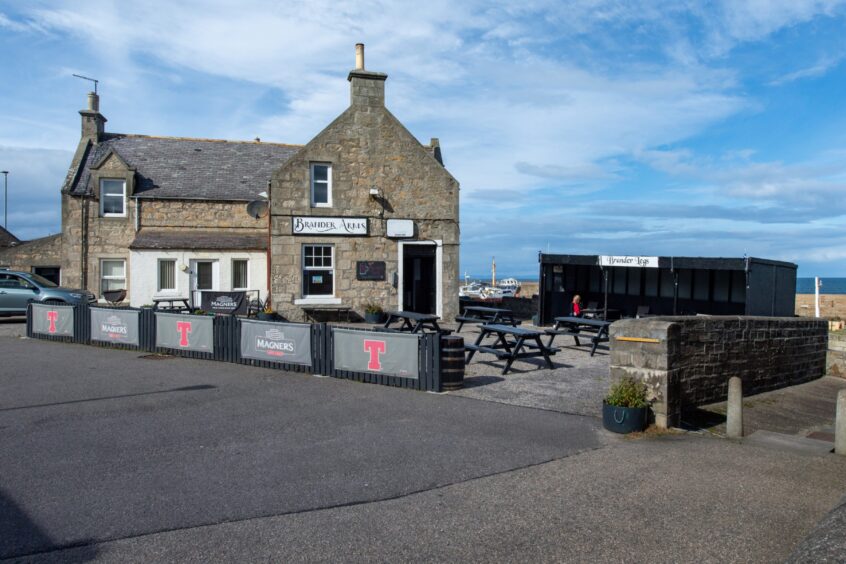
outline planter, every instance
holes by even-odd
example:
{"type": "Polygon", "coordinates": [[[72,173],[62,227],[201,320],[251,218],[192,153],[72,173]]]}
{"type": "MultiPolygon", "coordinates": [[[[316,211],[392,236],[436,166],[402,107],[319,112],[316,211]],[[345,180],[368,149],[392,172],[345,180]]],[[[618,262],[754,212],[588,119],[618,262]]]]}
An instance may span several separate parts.
{"type": "Polygon", "coordinates": [[[370,323],[375,324],[383,323],[384,319],[384,312],[365,312],[364,319],[366,323],[370,323]]]}
{"type": "Polygon", "coordinates": [[[256,315],[257,320],[264,321],[277,321],[281,318],[279,316],[276,312],[258,312],[256,315]]]}
{"type": "Polygon", "coordinates": [[[642,431],[646,428],[647,422],[648,407],[636,408],[620,407],[608,405],[603,399],[603,425],[605,429],[616,433],[625,434],[642,431]]]}

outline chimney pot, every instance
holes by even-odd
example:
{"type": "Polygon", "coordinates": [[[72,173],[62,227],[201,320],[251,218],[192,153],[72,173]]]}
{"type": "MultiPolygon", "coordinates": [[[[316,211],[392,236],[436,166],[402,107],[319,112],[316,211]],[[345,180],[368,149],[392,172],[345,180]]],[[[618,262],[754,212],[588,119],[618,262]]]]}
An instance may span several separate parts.
{"type": "Polygon", "coordinates": [[[99,97],[97,93],[93,92],[88,92],[88,111],[99,112],[99,97]]]}
{"type": "Polygon", "coordinates": [[[356,53],[356,63],[355,70],[364,70],[365,66],[364,61],[364,43],[357,43],[355,47],[356,53]]]}

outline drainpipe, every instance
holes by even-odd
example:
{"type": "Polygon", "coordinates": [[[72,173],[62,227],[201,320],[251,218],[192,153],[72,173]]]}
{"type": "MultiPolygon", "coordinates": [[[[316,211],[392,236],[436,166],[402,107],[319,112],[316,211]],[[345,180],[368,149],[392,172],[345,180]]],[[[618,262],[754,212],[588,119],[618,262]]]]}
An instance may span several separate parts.
{"type": "Polygon", "coordinates": [[[140,203],[138,198],[134,198],[135,206],[135,232],[140,231],[140,203]]]}
{"type": "Polygon", "coordinates": [[[87,223],[88,207],[85,195],[83,193],[81,200],[81,242],[80,257],[81,289],[86,290],[88,289],[87,278],[87,247],[88,243],[87,230],[87,223]]]}
{"type": "Polygon", "coordinates": [[[271,299],[271,275],[272,253],[272,214],[271,199],[272,195],[271,186],[271,180],[267,180],[268,208],[268,212],[267,216],[268,222],[268,243],[266,263],[266,278],[267,298],[266,302],[270,305],[271,299]]]}

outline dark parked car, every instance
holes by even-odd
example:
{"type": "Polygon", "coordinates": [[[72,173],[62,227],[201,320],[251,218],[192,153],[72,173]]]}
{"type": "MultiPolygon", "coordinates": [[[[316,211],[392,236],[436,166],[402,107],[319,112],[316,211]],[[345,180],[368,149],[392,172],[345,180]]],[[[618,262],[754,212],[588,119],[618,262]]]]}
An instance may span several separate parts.
{"type": "Polygon", "coordinates": [[[0,270],[0,316],[21,315],[26,314],[27,304],[33,302],[51,304],[69,304],[92,303],[96,301],[96,296],[92,293],[85,290],[71,289],[58,286],[51,281],[36,274],[18,271],[0,270]]]}

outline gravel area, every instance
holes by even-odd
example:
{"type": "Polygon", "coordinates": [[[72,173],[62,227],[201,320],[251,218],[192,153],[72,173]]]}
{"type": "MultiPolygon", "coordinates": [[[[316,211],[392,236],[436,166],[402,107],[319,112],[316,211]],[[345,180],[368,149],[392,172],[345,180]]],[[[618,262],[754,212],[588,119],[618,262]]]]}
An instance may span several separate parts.
{"type": "MultiPolygon", "coordinates": [[[[477,353],[465,369],[465,387],[450,394],[482,400],[575,414],[599,417],[601,413],[601,403],[610,383],[609,356],[608,351],[600,349],[591,358],[588,347],[575,347],[571,337],[559,336],[553,344],[561,350],[551,358],[556,368],[548,369],[542,357],[517,360],[506,375],[501,374],[504,363],[489,354],[477,353]]],[[[460,334],[467,343],[473,343],[478,337],[478,329],[474,326],[466,326],[460,334]]],[[[533,328],[525,323],[522,327],[533,328]]]]}

